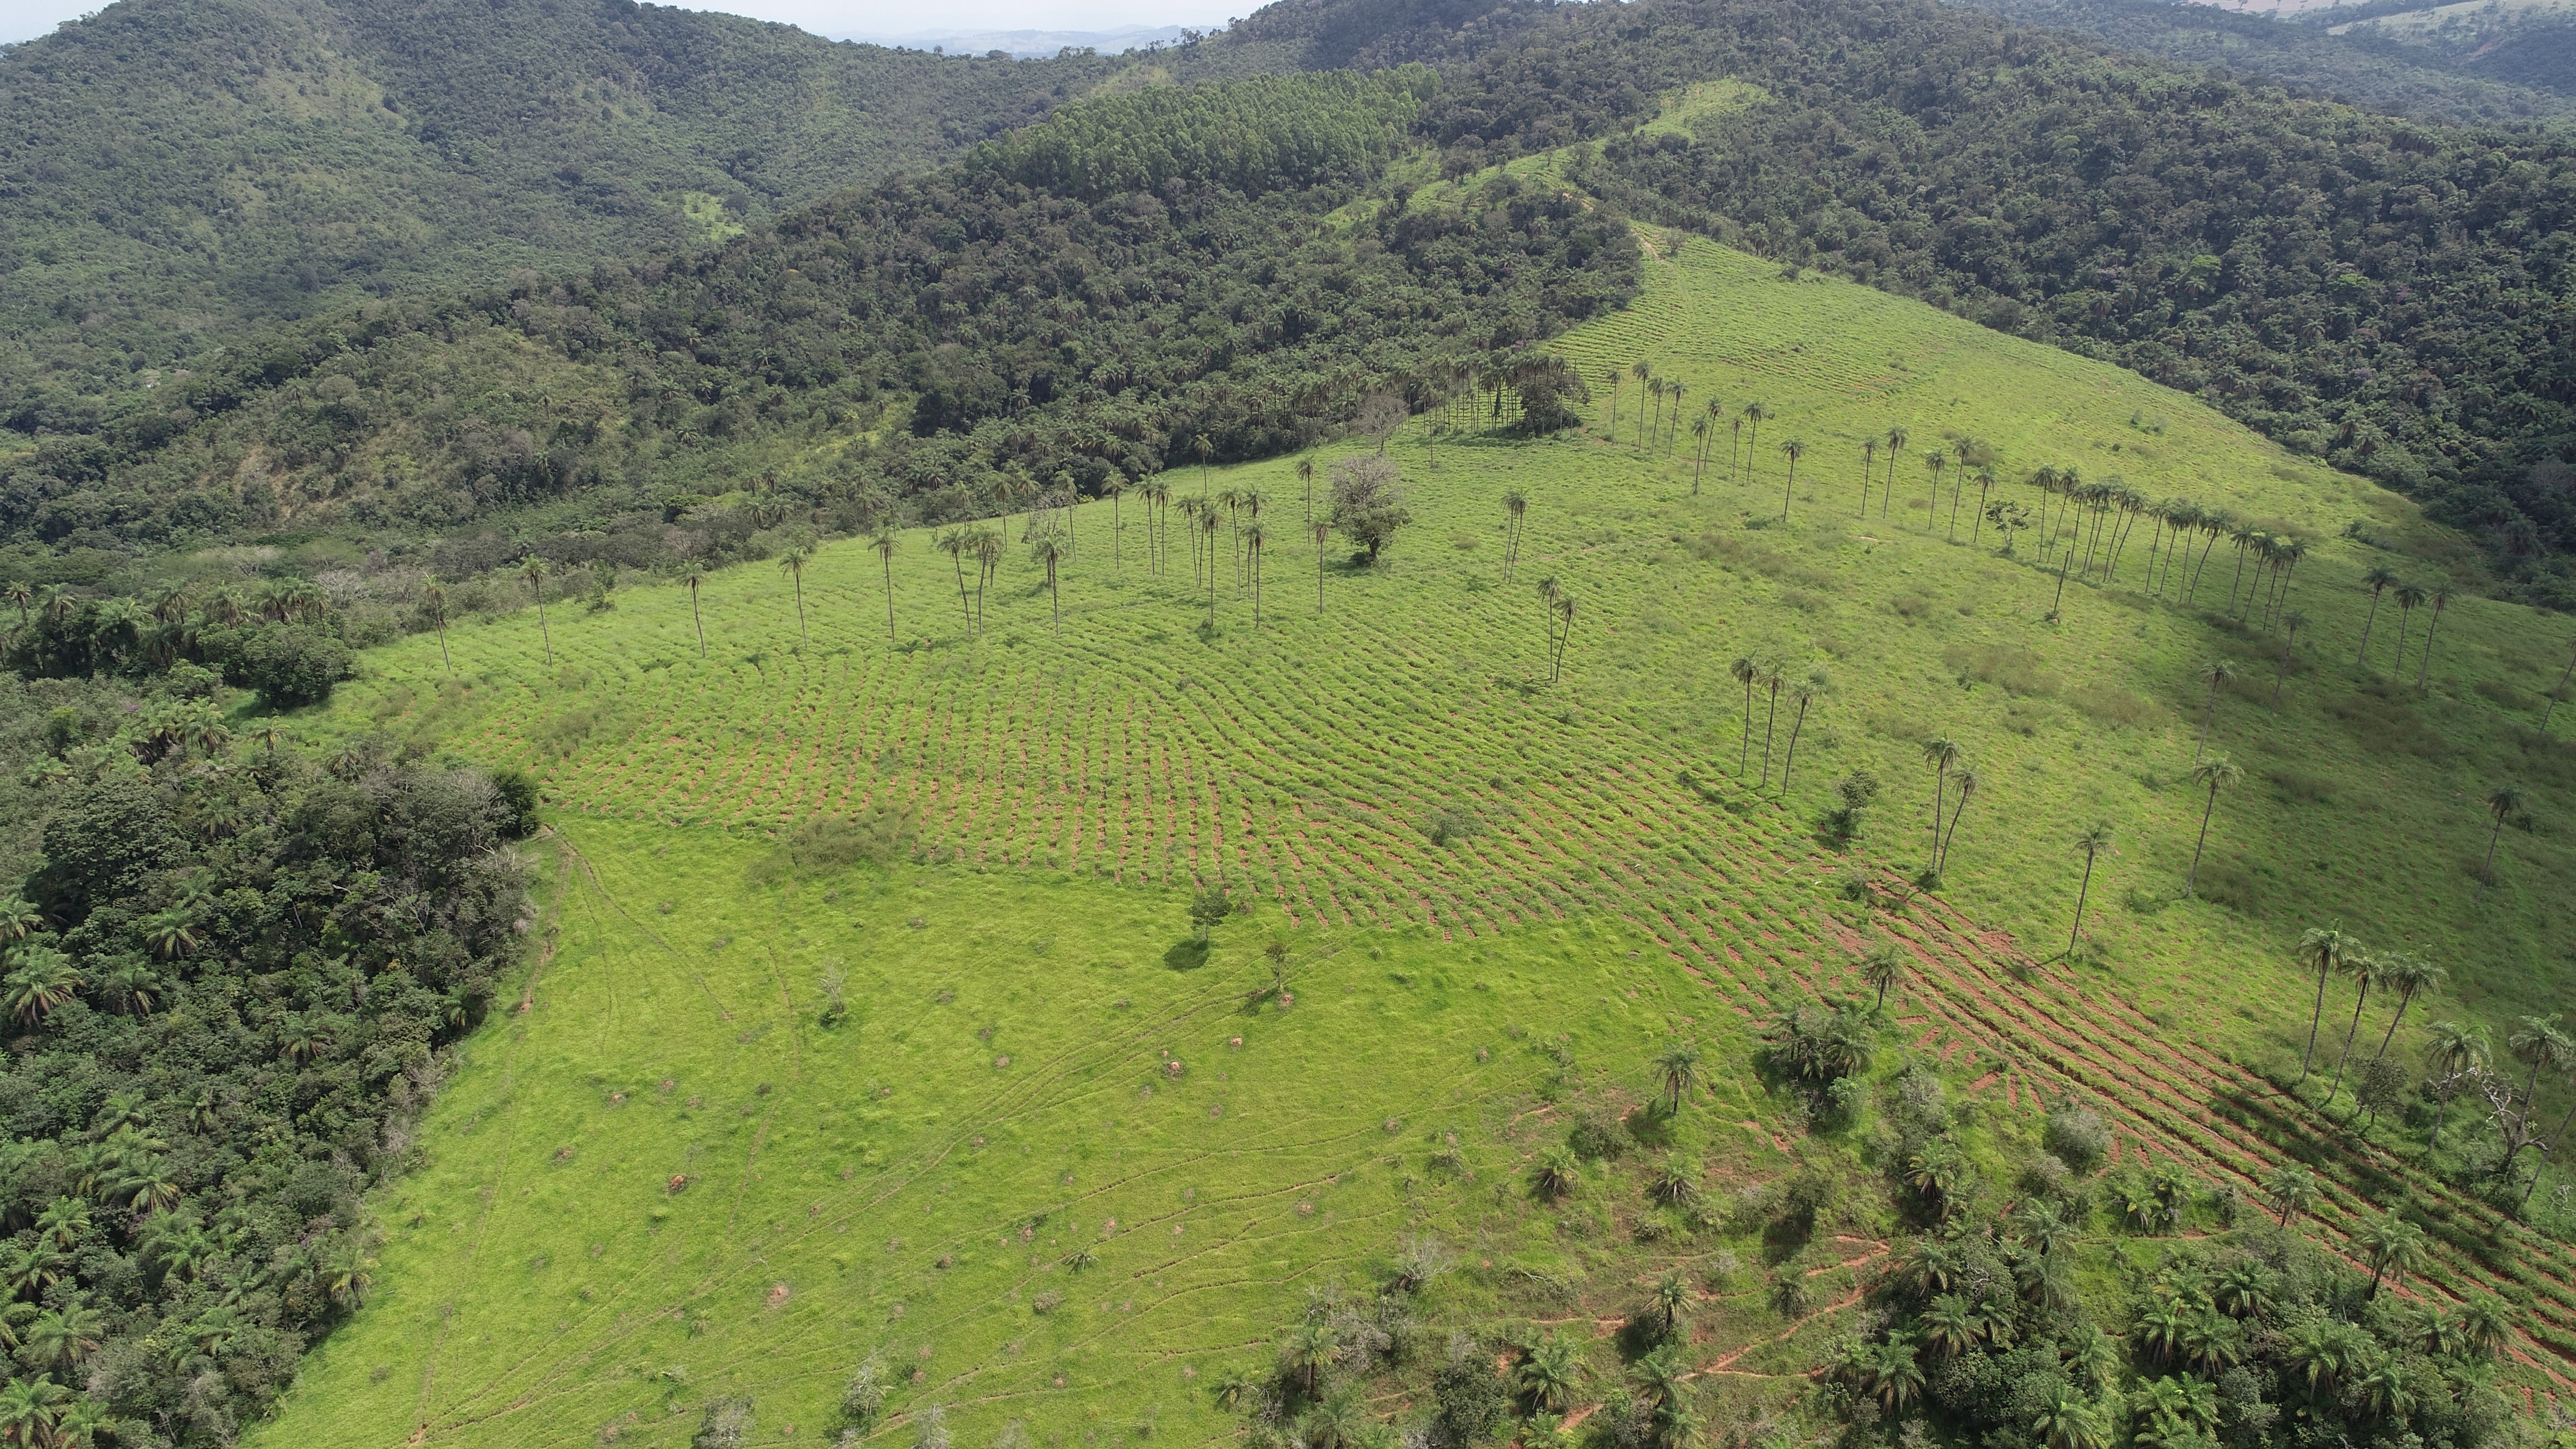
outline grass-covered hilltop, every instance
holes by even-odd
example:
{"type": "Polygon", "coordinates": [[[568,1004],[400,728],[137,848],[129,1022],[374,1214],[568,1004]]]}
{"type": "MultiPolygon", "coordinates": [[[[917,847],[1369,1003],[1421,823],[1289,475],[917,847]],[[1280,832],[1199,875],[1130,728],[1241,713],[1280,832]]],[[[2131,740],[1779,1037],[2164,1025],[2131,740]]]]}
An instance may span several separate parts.
{"type": "MultiPolygon", "coordinates": [[[[2568,1023],[2575,631],[2562,616],[2564,141],[2355,109],[1960,11],[1899,5],[1287,3],[1164,53],[1020,63],[815,47],[939,86],[940,141],[895,142],[883,109],[798,133],[850,186],[729,208],[700,244],[591,240],[513,274],[450,269],[274,327],[250,310],[180,378],[91,388],[0,456],[1,741],[0,1444],[135,1445],[1551,1446],[1896,1449],[2540,1449],[2576,1424],[2576,1026],[2568,1023]]],[[[162,0],[0,55],[118,98],[187,6],[162,0]]],[[[672,11],[495,8],[542,74],[587,33],[800,37],[672,11]]],[[[728,111],[616,159],[626,185],[677,187],[728,111]]]]}

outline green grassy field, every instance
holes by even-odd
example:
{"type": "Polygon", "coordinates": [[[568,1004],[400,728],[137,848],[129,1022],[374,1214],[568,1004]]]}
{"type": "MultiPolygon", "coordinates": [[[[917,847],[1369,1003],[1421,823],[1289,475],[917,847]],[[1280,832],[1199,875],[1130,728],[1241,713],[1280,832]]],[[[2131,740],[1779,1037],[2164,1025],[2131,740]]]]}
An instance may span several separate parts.
{"type": "Polygon", "coordinates": [[[566,1442],[615,1422],[686,1439],[671,1405],[741,1391],[803,1435],[857,1357],[930,1354],[918,1400],[1051,1434],[1224,1421],[1179,1372],[1255,1361],[1304,1286],[1426,1224],[1459,1235],[1551,1232],[1523,1199],[1439,1188],[1401,1163],[1453,1116],[1496,1182],[1527,1149],[1505,1127],[1546,1073],[1507,1029],[1573,1030],[1612,1077],[1630,1080],[1669,1032],[1699,1032],[1761,1143],[1749,1034],[1778,1007],[1849,987],[1856,953],[1881,932],[1913,948],[1903,1039],[2008,1122],[2069,1096],[2097,1105],[2136,1155],[2244,1187],[2289,1157],[2332,1176],[2322,1232],[2404,1199],[2437,1224],[2439,1284],[2501,1290],[2530,1310],[2517,1372],[2547,1388],[2576,1344],[2570,1256],[2415,1165],[2420,1131],[2389,1122],[2367,1143],[2266,1080],[2294,1078],[2314,983],[2288,957],[2299,930],[2326,922],[2447,965],[2453,987],[2409,1019],[2548,1011],[2566,975],[2570,750],[2531,730],[2573,643],[2565,624],[2462,594],[2448,606],[2423,695],[2392,675],[2396,608],[2383,606],[2364,670],[2362,571],[2381,562],[2430,587],[2472,558],[2393,495],[2299,459],[2139,378],[1853,286],[1662,238],[1639,305],[1561,341],[1589,377],[1642,360],[1706,399],[1769,410],[1740,481],[1635,446],[1629,382],[1618,431],[1534,443],[1397,441],[1416,520],[1376,571],[1314,559],[1291,461],[1217,472],[1211,486],[1265,489],[1272,528],[1261,614],[1221,583],[1211,630],[1179,539],[1167,574],[1149,574],[1139,507],[1084,506],[1056,634],[1044,586],[1016,550],[971,642],[947,560],[913,532],[893,558],[893,642],[879,561],[855,542],[825,548],[802,585],[766,566],[716,576],[702,590],[703,662],[684,589],[629,589],[603,614],[563,604],[452,634],[455,680],[426,636],[377,654],[313,734],[371,730],[540,774],[570,850],[532,1009],[490,1027],[425,1129],[431,1165],[390,1194],[379,1303],[324,1348],[267,1443],[566,1442]],[[1862,439],[1903,425],[1911,457],[1969,434],[1992,449],[2007,498],[2043,463],[2197,500],[2311,541],[2289,598],[2309,619],[2273,714],[2274,639],[2217,617],[2230,553],[2220,546],[2192,610],[2142,593],[2144,525],[2112,586],[2057,581],[2026,534],[2014,559],[1946,537],[1950,491],[1909,460],[1888,513],[1858,517],[1862,439]],[[907,819],[911,863],[825,887],[749,884],[768,834],[815,814],[907,819]],[[1832,677],[1801,731],[1787,795],[1741,780],[1743,697],[1727,663],[1755,651],[1832,677]],[[2188,781],[2207,659],[2240,664],[2211,736],[2246,772],[2216,806],[2198,896],[2180,897],[2203,801],[2188,781]],[[1930,735],[1957,739],[1980,778],[1936,896],[1903,885],[1929,859],[1930,735]],[[1169,970],[1184,891],[1220,882],[1263,903],[1202,970],[1169,970]],[[1152,1221],[1152,1244],[1114,1237],[1099,1278],[1054,1289],[1056,1244],[1009,1239],[1036,1212],[1041,1236],[1152,1221]],[[1244,942],[1275,932],[1308,963],[1287,1016],[1237,1015],[1258,974],[1244,942]],[[2485,788],[2512,779],[2531,789],[2531,826],[2504,831],[2497,887],[2474,900],[2485,788]],[[1857,768],[1886,782],[1880,806],[1847,854],[1822,835],[1832,781],[1857,768]],[[2078,957],[2063,961],[2084,826],[2113,826],[2078,957]],[[815,983],[828,956],[847,960],[857,1027],[812,1029],[815,983]],[[1560,680],[1550,678],[1540,576],[1580,603],[1560,680]],[[1505,491],[1530,499],[1523,555],[1504,578],[1505,491]],[[1063,1291],[1076,1313],[1041,1321],[1008,1292],[1063,1291]],[[1145,1100],[1166,1049],[1189,1064],[1182,1083],[1145,1100]],[[1193,1186],[1220,1250],[1192,1258],[1193,1186]],[[1807,444],[1783,525],[1784,439],[1807,444]],[[1339,1171],[1311,1221],[1282,1207],[1339,1171]]]}

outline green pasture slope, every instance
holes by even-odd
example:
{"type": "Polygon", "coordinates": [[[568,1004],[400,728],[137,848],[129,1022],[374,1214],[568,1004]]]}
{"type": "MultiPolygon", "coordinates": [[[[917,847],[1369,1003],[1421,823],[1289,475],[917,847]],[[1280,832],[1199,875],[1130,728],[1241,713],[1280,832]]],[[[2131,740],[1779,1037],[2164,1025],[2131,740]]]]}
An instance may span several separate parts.
{"type": "MultiPolygon", "coordinates": [[[[1914,953],[1891,1048],[1937,1058],[2006,1125],[2068,1097],[2101,1109],[2133,1154],[2243,1188],[2292,1157],[2330,1176],[2316,1230],[2331,1242],[2390,1203],[2414,1201],[2436,1230],[2435,1292],[2502,1291],[2526,1316],[2511,1372],[2548,1391],[2576,1346],[2570,1255],[2419,1167],[2421,1131],[2386,1121],[2371,1142],[2290,1095],[2314,988],[2287,948],[2322,922],[2447,965],[2453,985],[2409,1020],[2550,1010],[2565,975],[2571,752],[2531,729],[2575,639],[2564,624],[2461,594],[2445,611],[2424,694],[2392,666],[2393,603],[2357,665],[2370,566],[2432,585],[2471,559],[2390,494],[2286,454],[2187,399],[2131,376],[1860,288],[1660,236],[1639,305],[1559,343],[1592,376],[1642,360],[1704,400],[1766,406],[1749,478],[1636,447],[1630,382],[1618,431],[1533,443],[1396,441],[1416,520],[1374,572],[1315,562],[1291,461],[1217,472],[1209,484],[1268,493],[1263,612],[1221,583],[1212,631],[1179,537],[1163,575],[1149,573],[1139,504],[1084,506],[1055,631],[1043,582],[1016,547],[970,643],[949,561],[913,532],[893,556],[893,636],[880,561],[857,542],[826,547],[801,581],[764,565],[707,581],[701,661],[686,590],[659,586],[461,631],[380,651],[313,733],[376,731],[542,775],[556,822],[552,932],[521,1009],[499,1013],[423,1126],[424,1169],[386,1193],[375,1302],[312,1359],[265,1444],[685,1442],[711,1396],[752,1395],[765,1440],[821,1434],[841,1378],[873,1352],[896,1380],[894,1424],[936,1402],[971,1443],[1018,1422],[1041,1440],[1224,1433],[1210,1375],[1271,1360],[1265,1341],[1318,1283],[1363,1279],[1411,1231],[1464,1244],[1457,1313],[1515,1313],[1570,1231],[1518,1186],[1537,1143],[1525,1114],[1568,1086],[1540,1045],[1568,1032],[1583,1082],[1637,1091],[1665,1042],[1699,1039],[1715,1071],[1687,1130],[1720,1180],[1779,1173],[1778,1114],[1748,1072],[1760,1024],[1779,1006],[1853,988],[1857,952],[1883,933],[1914,953]],[[2144,525],[2113,588],[2058,580],[1957,527],[1919,460],[1901,466],[1894,508],[1857,518],[1861,440],[1902,424],[1918,454],[1973,434],[2011,481],[2046,463],[2201,501],[2312,541],[2290,599],[2309,619],[2272,714],[2273,639],[2223,622],[2224,545],[2190,610],[2143,596],[2144,525]],[[1830,672],[1781,799],[1785,696],[1768,792],[1737,778],[1743,698],[1727,664],[1747,651],[1830,672]],[[772,879],[770,833],[816,814],[907,819],[910,863],[772,879]],[[2198,897],[2180,898],[2204,799],[2188,781],[2208,659],[2228,656],[2245,678],[2220,696],[2210,743],[2245,769],[2216,805],[2198,897]],[[1930,735],[1956,739],[1980,780],[1935,896],[1905,886],[1929,857],[1930,735]],[[1219,881],[1258,901],[1200,964],[1184,949],[1186,892],[1219,881]],[[2512,779],[2529,789],[2529,827],[2504,830],[2495,888],[2475,900],[2486,788],[2512,779]],[[1886,783],[1861,839],[1839,852],[1820,828],[1833,780],[1859,768],[1886,783]],[[2081,953],[2061,960],[2079,870],[2074,835],[2110,823],[2081,953]],[[1533,583],[1549,575],[1579,602],[1559,679],[1533,583]],[[1286,943],[1295,1006],[1246,1006],[1286,943]],[[1505,491],[1529,498],[1522,556],[1504,579],[1505,491]],[[849,1021],[817,1023],[829,969],[848,973],[849,1021]],[[1455,1130],[1472,1178],[1431,1162],[1455,1130]],[[1806,443],[1792,489],[1778,443],[1806,443]]],[[[1749,1343],[1793,1361],[1813,1344],[1749,1304],[1704,1329],[1711,1372],[1749,1343]]]]}

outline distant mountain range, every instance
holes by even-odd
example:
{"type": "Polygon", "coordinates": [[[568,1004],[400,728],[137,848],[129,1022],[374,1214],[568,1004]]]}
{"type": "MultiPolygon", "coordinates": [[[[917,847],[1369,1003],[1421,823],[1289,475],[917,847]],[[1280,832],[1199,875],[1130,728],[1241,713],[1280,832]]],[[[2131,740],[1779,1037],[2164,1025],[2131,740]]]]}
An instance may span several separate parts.
{"type": "Polygon", "coordinates": [[[1037,30],[927,31],[903,34],[827,31],[831,39],[856,41],[915,50],[937,50],[950,54],[983,55],[998,50],[1022,59],[1053,57],[1066,48],[1096,50],[1106,56],[1180,41],[1186,27],[1170,26],[1130,26],[1100,31],[1037,30]]]}

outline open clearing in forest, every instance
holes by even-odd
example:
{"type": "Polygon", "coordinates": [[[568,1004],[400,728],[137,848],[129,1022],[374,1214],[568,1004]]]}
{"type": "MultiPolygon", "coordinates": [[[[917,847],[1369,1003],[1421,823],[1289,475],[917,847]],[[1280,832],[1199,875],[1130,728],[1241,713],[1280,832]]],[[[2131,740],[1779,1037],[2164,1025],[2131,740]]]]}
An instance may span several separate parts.
{"type": "MultiPolygon", "coordinates": [[[[2496,1289],[2532,1310],[2518,1372],[2542,1388],[2576,1377],[2576,1258],[2417,1168],[2421,1131],[2385,1121],[2369,1145],[2272,1084],[2295,1075],[2313,988],[2287,947],[2320,923],[2448,965],[2453,987],[2408,1020],[2552,1010],[2570,936],[2566,833],[2576,752],[2534,731],[2572,642],[2564,625],[2462,593],[2448,604],[2422,693],[2412,688],[2426,620],[2383,602],[2361,667],[2368,567],[2433,587],[2472,556],[2389,493],[2285,453],[2188,399],[2127,374],[1854,286],[1657,234],[1644,297],[1557,344],[1596,385],[1591,432],[1542,442],[1396,440],[1415,520],[1375,571],[1315,560],[1293,459],[1213,472],[1205,486],[1267,493],[1261,624],[1220,558],[1214,629],[1178,528],[1156,576],[1138,502],[1082,507],[1056,634],[1043,581],[1015,544],[971,642],[948,560],[917,530],[898,544],[890,644],[882,566],[859,541],[827,545],[803,575],[803,641],[790,578],[765,564],[713,576],[699,593],[710,656],[701,662],[686,589],[630,588],[603,614],[550,604],[551,661],[534,612],[451,634],[455,680],[427,636],[372,655],[319,730],[378,731],[541,776],[562,836],[554,945],[523,1015],[494,1022],[424,1128],[431,1166],[387,1194],[380,1302],[322,1349],[267,1443],[574,1442],[617,1420],[684,1442],[679,1405],[738,1391],[806,1434],[852,1359],[874,1348],[978,1423],[1134,1428],[1148,1410],[1207,1438],[1224,1422],[1180,1370],[1259,1363],[1305,1287],[1417,1228],[1542,1244],[1551,1219],[1514,1194],[1512,1121],[1553,1069],[1508,1027],[1574,1032],[1578,1059],[1628,1083],[1675,1032],[1708,1044],[1724,1119],[1768,1120],[1749,1071],[1756,1028],[1780,1006],[1851,989],[1857,952],[1881,932],[1912,944],[1903,1037],[2017,1121],[2070,1096],[2101,1109],[2131,1153],[2243,1186],[2291,1156],[2330,1176],[2322,1233],[2411,1197],[2436,1234],[2438,1284],[2496,1289]],[[2043,572],[2034,533],[2006,559],[1920,459],[1966,435],[1992,450],[2000,497],[2039,508],[2023,476],[2045,464],[2204,504],[2309,541],[2287,602],[2308,617],[2273,714],[2277,635],[2223,618],[2232,551],[2211,555],[2190,606],[2148,588],[2143,520],[2108,585],[2043,572]],[[1769,411],[1734,471],[1637,444],[1632,380],[1611,442],[1604,370],[1641,361],[1688,386],[1683,408],[1769,411]],[[771,834],[816,814],[905,821],[908,865],[789,885],[750,883],[771,834]],[[1730,659],[1747,652],[1831,672],[1780,798],[1786,696],[1763,791],[1764,699],[1748,747],[1730,659]],[[2188,776],[2213,657],[2239,665],[2211,729],[2245,779],[2217,802],[2197,898],[2178,898],[2205,803],[2188,776]],[[1979,778],[1936,897],[1905,885],[1929,860],[1932,735],[1956,739],[1979,778]],[[1219,882],[1262,903],[1203,969],[1171,970],[1185,892],[1219,882]],[[2512,779],[2531,790],[2532,828],[2504,830],[2495,889],[2474,901],[2487,789],[2512,779]],[[1162,1235],[1059,1287],[1061,1237],[1115,1218],[1162,1235]],[[1859,768],[1886,787],[1858,843],[1838,851],[1820,826],[1834,780],[1859,768]],[[2099,820],[2114,827],[2078,958],[2061,960],[2079,868],[2072,837],[2099,820]],[[1239,1016],[1273,933],[1307,966],[1287,1016],[1239,1016]],[[856,1028],[816,1032],[814,986],[829,957],[847,961],[856,1028]],[[1579,602],[1558,680],[1534,581],[1551,575],[1579,602]],[[1420,1165],[1454,1119],[1480,1175],[1443,1186],[1420,1165]],[[1889,504],[1885,452],[1861,517],[1862,439],[1911,430],[1889,504]],[[1506,579],[1504,493],[1528,497],[1527,536],[1506,579]],[[1184,1086],[1146,1099],[1165,1050],[1185,1060],[1184,1086]],[[1079,1316],[1036,1315],[1037,1292],[1062,1292],[1079,1316]],[[1804,441],[1793,488],[1778,443],[1804,441]]],[[[1776,1173],[1784,1163],[1761,1125],[1711,1153],[1712,1172],[1776,1173]]]]}

